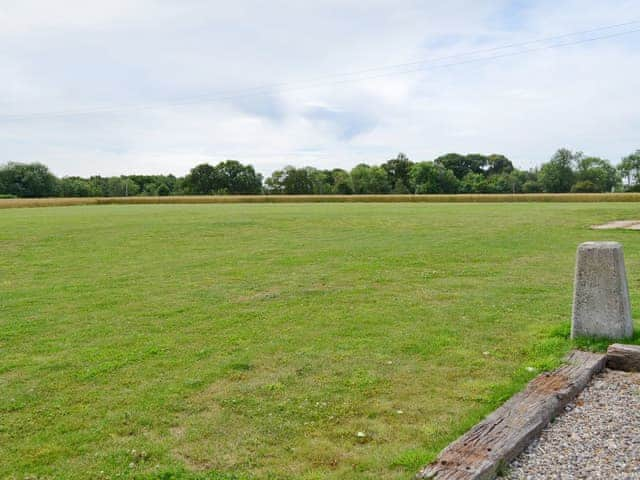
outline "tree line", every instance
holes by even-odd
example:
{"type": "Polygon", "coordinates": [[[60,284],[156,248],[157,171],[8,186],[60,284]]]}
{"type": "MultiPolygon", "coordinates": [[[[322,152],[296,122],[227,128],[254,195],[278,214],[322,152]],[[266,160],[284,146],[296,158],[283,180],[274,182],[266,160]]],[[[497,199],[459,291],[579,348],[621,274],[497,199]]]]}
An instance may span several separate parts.
{"type": "Polygon", "coordinates": [[[199,164],[183,177],[168,175],[128,175],[108,177],[94,176],[87,178],[72,176],[58,178],[42,163],[9,163],[0,167],[0,197],[84,197],[196,195],[279,194],[445,194],[468,193],[540,193],[640,191],[640,149],[625,157],[615,167],[606,159],[586,155],[563,148],[554,153],[550,160],[539,167],[527,171],[517,169],[506,156],[499,154],[486,155],[449,153],[430,161],[414,162],[402,153],[379,165],[358,164],[352,170],[288,166],[276,171],[266,179],[252,167],[231,159],[215,165],[199,164]]]}

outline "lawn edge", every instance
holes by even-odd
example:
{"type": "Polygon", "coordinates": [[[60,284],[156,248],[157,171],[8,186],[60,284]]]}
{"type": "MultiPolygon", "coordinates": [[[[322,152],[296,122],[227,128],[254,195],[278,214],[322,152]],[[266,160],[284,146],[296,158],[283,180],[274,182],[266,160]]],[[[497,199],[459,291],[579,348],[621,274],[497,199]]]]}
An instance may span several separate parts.
{"type": "Polygon", "coordinates": [[[532,380],[523,391],[517,394],[458,439],[453,442],[442,451],[435,460],[426,466],[416,475],[417,479],[456,480],[486,480],[495,478],[542,430],[554,418],[584,389],[594,375],[605,368],[608,355],[574,350],[567,356],[565,365],[549,373],[543,373],[532,380]]]}

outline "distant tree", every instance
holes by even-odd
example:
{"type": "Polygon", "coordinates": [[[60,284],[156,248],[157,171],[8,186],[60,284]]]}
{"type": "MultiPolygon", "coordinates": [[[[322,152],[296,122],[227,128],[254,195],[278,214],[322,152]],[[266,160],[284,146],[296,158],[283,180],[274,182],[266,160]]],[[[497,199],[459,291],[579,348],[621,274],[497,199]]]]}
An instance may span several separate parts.
{"type": "Polygon", "coordinates": [[[595,157],[580,158],[577,162],[576,177],[577,183],[572,187],[572,191],[587,191],[610,192],[621,182],[617,171],[608,161],[595,157]],[[594,190],[584,190],[592,187],[594,190]],[[583,184],[578,187],[578,183],[583,184]],[[579,190],[574,189],[579,187],[579,190]]]}
{"type": "Polygon", "coordinates": [[[312,194],[328,194],[332,192],[332,186],[334,179],[331,171],[324,170],[320,170],[312,167],[306,167],[307,174],[311,180],[312,186],[312,194]]]}
{"type": "Polygon", "coordinates": [[[285,170],[275,170],[271,176],[267,177],[264,183],[265,191],[270,194],[284,194],[285,192],[284,178],[285,178],[285,170]]]}
{"type": "Polygon", "coordinates": [[[141,195],[156,196],[160,185],[165,185],[169,190],[169,194],[173,193],[177,186],[178,180],[174,175],[128,175],[127,178],[132,181],[135,182],[141,195]]]}
{"type": "Polygon", "coordinates": [[[623,158],[619,166],[618,165],[618,170],[623,178],[625,178],[627,187],[636,186],[640,181],[640,150],[636,150],[635,152],[623,158]]]}
{"type": "Polygon", "coordinates": [[[190,170],[189,174],[186,175],[183,186],[186,192],[190,194],[201,195],[213,194],[218,189],[219,189],[222,183],[218,176],[218,172],[215,167],[207,163],[198,165],[190,170]]]}
{"type": "Polygon", "coordinates": [[[524,182],[523,175],[519,175],[514,171],[508,173],[493,174],[488,177],[477,173],[468,173],[460,182],[459,192],[463,193],[514,193],[522,191],[522,186],[524,182]]]}
{"type": "Polygon", "coordinates": [[[524,184],[529,177],[528,173],[515,169],[508,173],[503,173],[489,176],[488,180],[492,187],[492,191],[496,193],[523,193],[524,184]]]}
{"type": "Polygon", "coordinates": [[[111,197],[134,196],[138,195],[140,193],[140,189],[137,183],[125,176],[119,177],[108,177],[106,180],[106,189],[103,191],[105,196],[111,197]]]}
{"type": "Polygon", "coordinates": [[[167,196],[171,194],[169,187],[164,183],[163,183],[159,185],[156,191],[156,195],[161,196],[167,196]]]}
{"type": "Polygon", "coordinates": [[[172,192],[172,194],[177,195],[185,195],[189,192],[186,191],[184,183],[185,177],[174,177],[175,181],[172,192]]]}
{"type": "Polygon", "coordinates": [[[0,167],[0,196],[94,196],[220,194],[256,194],[261,193],[280,194],[353,194],[420,193],[478,193],[601,192],[616,191],[621,185],[621,177],[624,177],[624,189],[632,191],[640,191],[640,149],[625,157],[616,169],[607,160],[596,157],[585,157],[582,153],[560,148],[542,168],[527,171],[517,170],[506,156],[499,154],[488,155],[448,153],[431,162],[412,163],[402,152],[378,167],[360,163],[349,172],[342,169],[319,169],[309,166],[301,168],[290,166],[275,171],[262,183],[262,177],[253,167],[234,160],[227,160],[214,166],[205,163],[195,166],[185,177],[179,178],[172,175],[133,175],[114,177],[93,176],[89,178],[65,177],[59,180],[42,164],[25,164],[11,163],[0,167]]]}
{"type": "Polygon", "coordinates": [[[96,176],[91,176],[88,180],[89,187],[90,191],[90,196],[95,197],[100,197],[107,196],[108,186],[108,180],[106,177],[96,176]]]}
{"type": "Polygon", "coordinates": [[[487,165],[486,174],[490,176],[490,175],[494,175],[506,173],[510,173],[515,169],[512,163],[506,156],[499,154],[492,154],[487,157],[487,165]]]}
{"type": "Polygon", "coordinates": [[[312,173],[309,169],[305,168],[286,167],[285,170],[286,175],[284,179],[285,193],[290,194],[313,194],[314,188],[314,183],[312,173]]]}
{"type": "Polygon", "coordinates": [[[314,183],[313,172],[307,168],[297,168],[293,166],[287,166],[282,170],[277,170],[265,181],[265,185],[269,193],[280,193],[293,195],[302,194],[312,194],[314,190],[314,183]]]}
{"type": "Polygon", "coordinates": [[[323,169],[318,171],[317,169],[318,173],[315,177],[314,183],[319,182],[316,188],[319,190],[319,193],[326,194],[334,193],[333,192],[335,180],[333,170],[323,169]]]}
{"type": "Polygon", "coordinates": [[[396,194],[406,194],[410,193],[410,179],[409,177],[408,184],[401,180],[402,179],[397,179],[392,189],[391,193],[396,194]]]}
{"type": "Polygon", "coordinates": [[[410,188],[410,171],[413,164],[404,153],[399,153],[396,158],[391,159],[381,165],[387,174],[389,185],[393,186],[393,193],[408,193],[410,188]]]}
{"type": "Polygon", "coordinates": [[[35,163],[27,164],[11,162],[4,166],[0,167],[0,194],[14,195],[18,197],[48,197],[57,196],[59,191],[59,181],[49,170],[46,166],[40,163],[35,163]]]}
{"type": "Polygon", "coordinates": [[[477,154],[462,155],[455,153],[449,153],[435,159],[434,163],[451,171],[459,180],[465,177],[469,173],[483,173],[487,163],[487,157],[477,154]]]}
{"type": "Polygon", "coordinates": [[[601,192],[600,188],[596,184],[589,180],[582,180],[577,182],[572,186],[571,191],[573,193],[592,193],[601,192]]]}
{"type": "Polygon", "coordinates": [[[490,191],[490,186],[485,176],[479,173],[470,172],[461,179],[459,185],[459,193],[494,193],[490,191]]]}
{"type": "MultiPolygon", "coordinates": [[[[156,196],[159,185],[157,183],[153,182],[147,182],[145,183],[144,183],[141,190],[139,194],[145,196],[156,196]]],[[[136,183],[136,185],[140,185],[138,184],[136,183]]]]}
{"type": "Polygon", "coordinates": [[[216,173],[215,177],[219,182],[217,190],[232,194],[256,194],[261,193],[262,187],[262,175],[258,174],[251,165],[244,165],[237,161],[233,160],[228,160],[218,164],[215,168],[216,173]]]}
{"type": "Polygon", "coordinates": [[[373,167],[366,164],[360,164],[352,169],[351,176],[354,193],[359,194],[381,194],[388,193],[391,189],[388,179],[387,172],[381,167],[373,166],[373,167]]]}
{"type": "Polygon", "coordinates": [[[160,182],[163,183],[169,187],[171,193],[175,193],[178,188],[178,183],[183,180],[178,178],[172,174],[167,174],[169,175],[164,176],[166,175],[161,176],[162,181],[160,182]]]}
{"type": "Polygon", "coordinates": [[[477,153],[473,153],[465,155],[465,159],[469,168],[469,170],[475,173],[479,173],[486,174],[488,163],[488,157],[484,155],[477,153]]]}
{"type": "Polygon", "coordinates": [[[525,181],[522,187],[522,192],[525,193],[541,193],[543,192],[543,188],[541,184],[536,180],[529,180],[525,181]]]}
{"type": "Polygon", "coordinates": [[[578,152],[574,153],[567,149],[559,149],[553,156],[549,162],[542,165],[539,175],[539,182],[545,192],[554,193],[562,193],[569,192],[575,181],[575,173],[573,169],[574,164],[582,158],[582,153],[578,152]]]}
{"type": "Polygon", "coordinates": [[[60,187],[59,194],[63,197],[87,197],[91,196],[91,190],[90,185],[88,180],[78,177],[65,177],[60,180],[60,187]]]}
{"type": "Polygon", "coordinates": [[[417,194],[432,193],[446,193],[448,194],[457,193],[458,189],[460,183],[452,171],[445,168],[441,165],[430,162],[421,162],[413,165],[410,173],[411,185],[413,192],[417,194]]]}
{"type": "MultiPolygon", "coordinates": [[[[509,188],[502,193],[522,193],[523,191],[524,183],[531,178],[536,178],[536,176],[530,172],[522,171],[514,168],[509,174],[504,173],[496,177],[501,178],[505,178],[509,188]]],[[[498,179],[498,184],[500,181],[498,179]]]]}
{"type": "Polygon", "coordinates": [[[332,172],[333,185],[332,186],[332,193],[337,194],[341,194],[345,195],[353,193],[353,183],[350,175],[347,171],[340,169],[334,169],[332,172]]]}
{"type": "Polygon", "coordinates": [[[234,160],[228,160],[218,164],[215,167],[208,164],[201,164],[193,168],[183,181],[182,187],[186,193],[203,195],[214,194],[256,194],[261,192],[262,188],[262,176],[256,173],[254,169],[251,165],[244,165],[234,160]]]}

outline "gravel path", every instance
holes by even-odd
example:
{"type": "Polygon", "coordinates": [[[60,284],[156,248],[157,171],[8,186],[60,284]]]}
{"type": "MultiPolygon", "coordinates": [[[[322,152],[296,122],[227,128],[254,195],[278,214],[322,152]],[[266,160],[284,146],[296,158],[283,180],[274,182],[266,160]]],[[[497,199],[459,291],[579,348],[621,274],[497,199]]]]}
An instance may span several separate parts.
{"type": "Polygon", "coordinates": [[[558,418],[544,430],[540,438],[534,442],[511,464],[506,477],[513,480],[564,479],[635,479],[640,480],[640,373],[629,373],[607,369],[604,373],[597,375],[573,403],[566,407],[566,413],[558,418]]]}

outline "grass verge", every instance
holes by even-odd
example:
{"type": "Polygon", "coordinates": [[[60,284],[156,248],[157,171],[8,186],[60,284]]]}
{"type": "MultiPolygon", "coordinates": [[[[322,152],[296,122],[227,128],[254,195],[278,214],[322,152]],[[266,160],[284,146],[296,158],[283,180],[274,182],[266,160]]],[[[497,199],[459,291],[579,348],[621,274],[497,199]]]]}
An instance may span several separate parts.
{"type": "Polygon", "coordinates": [[[179,196],[157,197],[147,196],[125,197],[46,198],[14,198],[0,199],[0,209],[5,208],[92,205],[107,205],[130,204],[134,205],[153,204],[224,204],[247,203],[434,203],[506,203],[535,202],[640,202],[640,193],[579,193],[549,194],[542,194],[466,194],[444,195],[435,194],[425,195],[397,195],[393,194],[379,195],[257,195],[179,196]]]}

